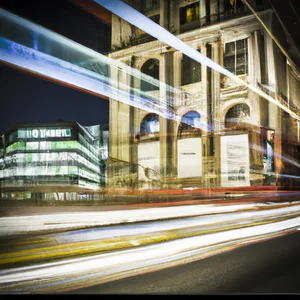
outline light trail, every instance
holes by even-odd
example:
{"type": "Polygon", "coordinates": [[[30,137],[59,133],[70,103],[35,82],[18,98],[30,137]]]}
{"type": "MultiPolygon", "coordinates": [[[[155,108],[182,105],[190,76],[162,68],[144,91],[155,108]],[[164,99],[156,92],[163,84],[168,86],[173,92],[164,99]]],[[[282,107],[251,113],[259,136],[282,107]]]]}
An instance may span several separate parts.
{"type": "Polygon", "coordinates": [[[128,210],[96,212],[74,213],[60,214],[11,217],[4,217],[0,218],[0,235],[1,237],[39,231],[45,231],[58,228],[73,229],[84,226],[104,226],[118,224],[122,224],[158,220],[162,220],[170,218],[179,218],[186,217],[209,214],[216,214],[244,210],[248,209],[250,210],[260,206],[259,204],[246,203],[248,204],[240,204],[223,206],[219,205],[211,205],[205,204],[174,207],[158,208],[148,208],[128,210]]]}
{"type": "MultiPolygon", "coordinates": [[[[73,231],[54,235],[55,239],[60,244],[83,241],[88,241],[112,238],[115,237],[134,235],[147,234],[155,232],[161,232],[197,226],[203,226],[220,224],[225,223],[223,225],[229,225],[229,222],[239,224],[240,222],[264,220],[274,217],[281,217],[300,212],[300,205],[276,208],[277,204],[272,207],[268,206],[271,208],[267,210],[241,211],[218,214],[210,214],[194,217],[187,217],[184,219],[174,219],[163,221],[147,223],[142,223],[131,225],[126,225],[110,227],[97,228],[77,231],[73,231]]],[[[2,257],[0,253],[0,261],[2,257]]],[[[285,204],[281,203],[280,206],[285,204]]],[[[167,208],[163,210],[169,210],[167,208]]]]}
{"type": "MultiPolygon", "coordinates": [[[[291,164],[297,166],[295,167],[300,167],[300,163],[295,159],[293,159],[287,155],[284,156],[279,154],[275,151],[273,149],[274,156],[278,158],[283,161],[289,162],[291,164]]],[[[262,146],[255,144],[250,144],[250,148],[251,148],[259,152],[264,153],[265,153],[266,149],[265,150],[262,146]]]]}
{"type": "MultiPolygon", "coordinates": [[[[202,217],[199,219],[195,219],[198,224],[208,224],[212,219],[215,223],[220,217],[220,220],[230,219],[234,212],[242,213],[246,211],[252,212],[258,209],[266,207],[266,204],[258,203],[246,203],[248,204],[230,205],[208,205],[204,204],[196,205],[190,205],[175,207],[168,207],[148,208],[127,210],[96,212],[72,213],[45,215],[5,217],[0,218],[0,237],[4,237],[16,235],[27,234],[32,232],[47,233],[48,230],[59,229],[72,230],[86,227],[105,226],[122,224],[136,224],[131,228],[134,232],[138,232],[150,228],[145,225],[134,223],[138,222],[161,221],[198,216],[202,217]],[[221,215],[225,213],[229,215],[226,217],[221,215]]],[[[277,208],[286,205],[291,205],[288,203],[272,203],[272,209],[269,214],[275,213],[275,214],[296,212],[300,209],[298,205],[290,208],[282,209],[277,208]]],[[[255,212],[253,216],[258,216],[268,215],[268,212],[255,212]]],[[[155,227],[154,231],[162,229],[167,225],[166,221],[159,227],[155,227]]],[[[173,224],[184,224],[184,221],[179,221],[173,224]]],[[[193,226],[191,225],[181,225],[184,226],[193,226]]],[[[267,206],[270,210],[270,205],[267,206]]],[[[69,236],[73,234],[66,234],[69,236]]]]}
{"type": "Polygon", "coordinates": [[[204,251],[209,251],[222,246],[234,245],[237,246],[244,241],[249,242],[249,240],[256,241],[281,233],[296,230],[300,225],[300,217],[289,220],[263,225],[198,236],[167,242],[145,247],[140,247],[133,249],[104,254],[96,255],[86,258],[72,259],[54,263],[42,264],[37,266],[16,268],[0,271],[0,291],[7,293],[30,293],[67,291],[84,286],[101,283],[134,275],[188,262],[200,258],[204,251]]]}
{"type": "Polygon", "coordinates": [[[200,63],[205,65],[222,74],[230,78],[239,84],[246,86],[260,96],[279,107],[283,110],[290,114],[290,116],[300,121],[300,117],[288,108],[267,94],[252,85],[248,84],[238,77],[207,57],[202,54],[195,49],[185,43],[165,29],[144,15],[125,3],[121,0],[117,0],[113,1],[109,0],[94,0],[94,1],[113,13],[156,38],[160,41],[165,43],[200,63]]]}
{"type": "Polygon", "coordinates": [[[166,97],[160,95],[159,98],[120,82],[114,81],[109,77],[106,68],[113,68],[126,76],[129,74],[138,80],[147,82],[159,87],[163,87],[175,96],[181,95],[182,90],[174,88],[119,61],[110,58],[77,43],[56,33],[21,18],[0,8],[0,20],[2,23],[0,29],[0,60],[40,75],[89,91],[100,96],[105,96],[138,108],[155,113],[165,118],[171,118],[178,121],[181,121],[181,116],[175,115],[171,106],[166,97]],[[95,63],[98,67],[98,73],[87,68],[88,63],[95,63]],[[31,38],[25,38],[34,34],[37,40],[34,48],[31,38]]]}

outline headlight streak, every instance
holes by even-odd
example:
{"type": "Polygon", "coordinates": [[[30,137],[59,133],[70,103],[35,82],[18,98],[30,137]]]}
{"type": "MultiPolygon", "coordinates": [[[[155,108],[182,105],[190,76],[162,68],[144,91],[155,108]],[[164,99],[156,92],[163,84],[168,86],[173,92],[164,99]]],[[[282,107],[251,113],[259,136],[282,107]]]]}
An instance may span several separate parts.
{"type": "Polygon", "coordinates": [[[251,210],[265,205],[248,203],[249,204],[231,205],[223,206],[202,204],[176,207],[158,208],[149,208],[129,210],[97,212],[73,213],[53,215],[47,215],[12,217],[4,217],[0,218],[0,236],[4,237],[5,236],[14,235],[31,232],[62,228],[75,228],[81,226],[103,226],[117,224],[122,224],[158,220],[162,220],[174,218],[179,218],[204,215],[207,214],[216,214],[232,212],[243,210],[251,210]]]}
{"type": "Polygon", "coordinates": [[[222,74],[230,78],[239,84],[246,86],[260,96],[279,107],[283,110],[290,114],[290,116],[300,121],[300,117],[288,108],[261,90],[247,83],[204,55],[194,49],[182,41],[165,29],[144,15],[125,3],[121,0],[117,0],[113,1],[109,0],[94,0],[94,1],[113,13],[130,23],[151,35],[152,36],[174,48],[198,62],[205,65],[222,74]]]}
{"type": "MultiPolygon", "coordinates": [[[[155,232],[166,231],[193,227],[213,225],[217,224],[224,225],[231,223],[238,222],[237,224],[243,221],[249,222],[249,219],[257,221],[263,218],[282,217],[291,215],[300,212],[300,206],[281,208],[276,208],[276,207],[267,210],[246,212],[240,211],[235,213],[217,214],[211,214],[194,217],[191,217],[183,219],[174,219],[148,223],[131,225],[130,216],[127,216],[128,220],[128,225],[117,226],[106,228],[83,229],[79,231],[74,231],[63,233],[59,233],[50,236],[60,245],[63,244],[106,239],[125,236],[147,234],[155,232]]],[[[0,261],[3,259],[3,255],[0,255],[0,261]]],[[[86,224],[82,223],[82,227],[86,224]]],[[[95,223],[97,218],[95,217],[95,223]]]]}
{"type": "MultiPolygon", "coordinates": [[[[79,281],[83,275],[92,274],[93,278],[99,276],[98,283],[114,279],[114,275],[119,277],[121,272],[123,277],[132,275],[132,271],[144,268],[143,272],[154,265],[156,269],[160,269],[163,265],[183,257],[188,257],[198,251],[201,252],[204,247],[215,246],[217,247],[224,243],[236,241],[237,246],[243,239],[250,239],[256,237],[259,239],[265,236],[270,236],[287,231],[296,230],[300,225],[300,216],[293,219],[265,225],[233,230],[200,236],[176,240],[147,247],[142,247],[101,255],[97,255],[87,258],[67,260],[61,264],[51,265],[40,265],[38,269],[16,268],[0,272],[0,291],[6,289],[6,285],[12,284],[10,292],[16,292],[21,293],[35,290],[40,291],[50,286],[60,285],[61,277],[71,276],[74,281],[76,277],[79,281]]],[[[76,288],[75,282],[73,287],[69,287],[69,289],[76,288]]]]}

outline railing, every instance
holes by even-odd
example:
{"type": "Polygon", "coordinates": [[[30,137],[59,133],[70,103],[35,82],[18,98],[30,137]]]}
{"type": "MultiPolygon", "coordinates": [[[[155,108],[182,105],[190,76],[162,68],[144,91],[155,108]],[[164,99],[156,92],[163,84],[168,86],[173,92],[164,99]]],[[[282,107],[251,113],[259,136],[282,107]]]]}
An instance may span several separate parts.
{"type": "Polygon", "coordinates": [[[130,44],[130,46],[135,46],[137,45],[146,43],[151,42],[157,39],[152,36],[147,34],[148,35],[143,35],[139,38],[135,40],[132,40],[130,44]]]}

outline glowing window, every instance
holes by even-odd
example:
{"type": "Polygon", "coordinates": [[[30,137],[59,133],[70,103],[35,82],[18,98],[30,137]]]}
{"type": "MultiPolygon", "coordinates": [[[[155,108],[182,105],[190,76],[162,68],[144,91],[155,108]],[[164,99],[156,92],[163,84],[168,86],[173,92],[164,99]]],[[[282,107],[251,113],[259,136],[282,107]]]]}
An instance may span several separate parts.
{"type": "Polygon", "coordinates": [[[185,6],[180,9],[180,23],[183,24],[191,22],[195,20],[199,19],[200,14],[200,10],[199,1],[186,6],[185,6]]]}
{"type": "Polygon", "coordinates": [[[153,113],[149,113],[151,114],[147,114],[142,121],[140,127],[140,134],[143,135],[159,133],[160,128],[159,119],[158,115],[153,113]]]}

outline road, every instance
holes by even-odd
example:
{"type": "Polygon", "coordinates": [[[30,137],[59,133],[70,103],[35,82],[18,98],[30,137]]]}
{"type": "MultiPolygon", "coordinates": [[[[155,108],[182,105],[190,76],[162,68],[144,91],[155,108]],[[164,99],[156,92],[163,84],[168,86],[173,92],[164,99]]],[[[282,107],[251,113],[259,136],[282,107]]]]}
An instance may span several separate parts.
{"type": "Polygon", "coordinates": [[[249,244],[232,251],[210,257],[190,263],[154,272],[115,281],[73,291],[72,294],[169,294],[173,295],[188,294],[230,294],[235,293],[239,294],[264,293],[300,293],[299,275],[300,269],[300,232],[291,234],[253,244],[249,244]]]}
{"type": "Polygon", "coordinates": [[[193,205],[104,212],[59,214],[32,216],[21,216],[2,218],[0,224],[2,231],[0,258],[0,293],[35,293],[64,292],[131,276],[138,273],[145,273],[201,259],[215,254],[233,250],[241,245],[292,232],[296,232],[300,228],[299,203],[281,203],[255,204],[246,203],[238,205],[193,205]],[[58,232],[47,235],[37,236],[31,236],[33,231],[48,232],[48,226],[62,226],[66,232],[58,232]],[[84,230],[73,230],[79,226],[93,226],[84,230]],[[18,233],[13,240],[7,233],[13,234],[18,233]],[[102,225],[97,230],[96,225],[102,225]],[[30,232],[29,237],[26,233],[30,232]]]}

